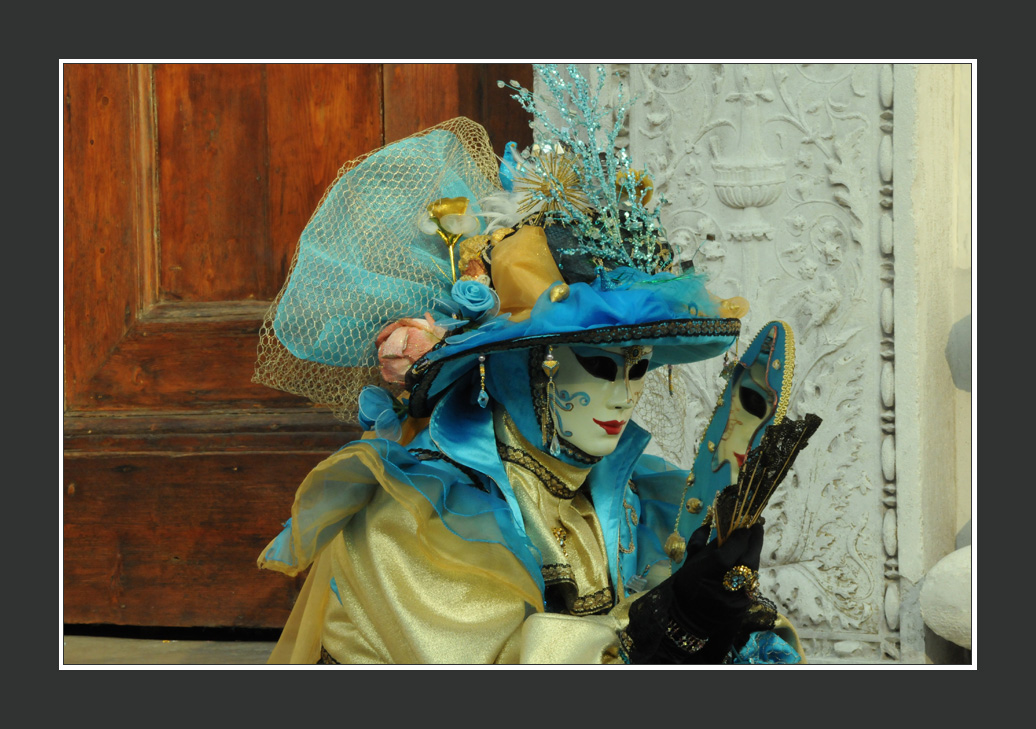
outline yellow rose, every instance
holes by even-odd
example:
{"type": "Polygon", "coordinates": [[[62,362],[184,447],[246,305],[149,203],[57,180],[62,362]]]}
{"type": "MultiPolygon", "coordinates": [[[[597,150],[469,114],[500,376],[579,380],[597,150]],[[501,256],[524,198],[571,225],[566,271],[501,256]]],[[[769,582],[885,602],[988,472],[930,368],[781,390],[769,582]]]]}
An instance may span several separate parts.
{"type": "Polygon", "coordinates": [[[469,203],[467,198],[463,197],[457,197],[455,198],[444,198],[434,201],[428,206],[428,210],[431,217],[440,220],[447,215],[462,215],[466,213],[469,203]]]}

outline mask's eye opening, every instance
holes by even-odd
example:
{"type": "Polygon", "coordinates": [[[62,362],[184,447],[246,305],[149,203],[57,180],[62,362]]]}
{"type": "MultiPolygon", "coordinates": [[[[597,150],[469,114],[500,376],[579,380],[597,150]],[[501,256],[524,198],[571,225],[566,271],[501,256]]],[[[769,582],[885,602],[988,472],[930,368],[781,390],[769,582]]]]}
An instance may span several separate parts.
{"type": "Polygon", "coordinates": [[[739,389],[739,397],[742,408],[751,415],[761,419],[765,417],[767,410],[767,401],[765,397],[757,391],[749,387],[742,383],[739,389]]]}
{"type": "Polygon", "coordinates": [[[641,359],[629,369],[629,380],[639,380],[643,378],[647,371],[649,366],[649,359],[641,359]]]}
{"type": "Polygon", "coordinates": [[[573,351],[573,353],[579,363],[587,373],[596,378],[608,381],[615,381],[619,370],[618,364],[611,358],[600,356],[581,356],[573,351]]]}

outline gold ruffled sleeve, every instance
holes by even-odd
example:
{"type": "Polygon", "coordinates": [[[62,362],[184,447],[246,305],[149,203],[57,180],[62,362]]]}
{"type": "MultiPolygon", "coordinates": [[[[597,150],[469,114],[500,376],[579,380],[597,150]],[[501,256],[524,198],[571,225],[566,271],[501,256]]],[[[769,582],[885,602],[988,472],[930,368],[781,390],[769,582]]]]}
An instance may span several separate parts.
{"type": "Polygon", "coordinates": [[[329,598],[322,628],[322,645],[330,658],[340,663],[394,663],[398,664],[579,663],[621,662],[617,650],[620,619],[610,616],[573,617],[542,613],[540,591],[516,558],[500,545],[465,541],[448,531],[424,499],[387,489],[374,500],[327,549],[339,595],[329,598]]]}
{"type": "Polygon", "coordinates": [[[332,596],[330,585],[331,567],[331,560],[327,558],[327,553],[323,552],[317,558],[309,572],[287,622],[273,651],[267,660],[267,664],[315,664],[320,656],[323,619],[329,600],[332,596]]]}
{"type": "Polygon", "coordinates": [[[328,547],[338,594],[329,600],[323,623],[322,643],[329,656],[340,663],[381,663],[414,664],[437,663],[470,664],[517,661],[521,624],[540,602],[538,588],[514,557],[502,545],[466,541],[451,533],[421,494],[404,485],[390,483],[369,504],[328,547]]]}
{"type": "Polygon", "coordinates": [[[317,558],[282,639],[269,662],[316,663],[323,648],[325,660],[341,663],[450,664],[525,663],[619,663],[617,636],[623,622],[617,609],[614,615],[576,617],[542,613],[540,590],[518,562],[502,545],[463,541],[447,529],[424,498],[395,484],[379,492],[317,558]],[[337,587],[337,596],[327,586],[332,576],[337,587]]]}
{"type": "Polygon", "coordinates": [[[543,614],[543,598],[538,584],[515,555],[501,543],[463,539],[448,528],[427,498],[382,461],[377,452],[365,443],[349,446],[323,462],[307,477],[296,496],[291,527],[265,550],[259,564],[294,575],[312,562],[308,576],[278,644],[270,658],[271,663],[315,663],[321,660],[345,663],[454,664],[580,662],[615,661],[619,624],[600,616],[562,620],[543,614]],[[320,534],[337,527],[339,531],[322,549],[320,534]],[[332,487],[346,480],[352,484],[344,495],[332,487]]]}

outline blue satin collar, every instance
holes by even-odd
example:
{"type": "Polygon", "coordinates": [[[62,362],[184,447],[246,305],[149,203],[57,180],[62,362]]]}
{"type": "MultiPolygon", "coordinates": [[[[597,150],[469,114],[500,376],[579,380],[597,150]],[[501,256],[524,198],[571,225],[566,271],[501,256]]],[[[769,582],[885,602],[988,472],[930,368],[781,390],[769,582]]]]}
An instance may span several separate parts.
{"type": "MultiPolygon", "coordinates": [[[[410,444],[411,448],[436,448],[458,464],[486,475],[492,480],[508,507],[515,534],[521,534],[523,543],[506,545],[530,568],[530,562],[525,558],[531,547],[526,535],[523,516],[497,450],[491,408],[472,407],[470,394],[465,387],[454,387],[443,397],[434,410],[428,427],[410,444]]],[[[625,545],[636,542],[636,534],[626,516],[624,502],[636,511],[639,503],[628,487],[637,462],[652,437],[646,430],[631,422],[622,435],[615,451],[604,458],[591,469],[587,483],[603,532],[608,556],[609,570],[614,585],[620,585],[620,557],[622,578],[627,579],[635,574],[638,570],[636,551],[619,550],[620,538],[625,545]]],[[[543,589],[540,571],[542,559],[530,572],[543,589]]]]}

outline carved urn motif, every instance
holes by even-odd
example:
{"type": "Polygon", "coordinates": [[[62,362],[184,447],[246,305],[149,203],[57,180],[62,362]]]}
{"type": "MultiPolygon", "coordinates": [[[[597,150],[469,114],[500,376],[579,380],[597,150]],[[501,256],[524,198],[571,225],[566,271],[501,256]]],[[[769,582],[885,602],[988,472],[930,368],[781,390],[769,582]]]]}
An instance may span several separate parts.
{"type": "Polygon", "coordinates": [[[731,157],[725,158],[720,157],[718,140],[713,137],[711,146],[714,157],[712,168],[716,174],[713,185],[718,197],[723,204],[742,212],[737,222],[729,227],[729,238],[734,240],[773,239],[773,228],[760,213],[760,209],[776,202],[786,181],[785,162],[767,157],[762,147],[760,108],[762,102],[771,102],[775,96],[764,87],[759,65],[739,65],[735,74],[736,91],[727,97],[727,101],[741,105],[737,149],[731,157]]]}

